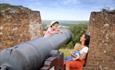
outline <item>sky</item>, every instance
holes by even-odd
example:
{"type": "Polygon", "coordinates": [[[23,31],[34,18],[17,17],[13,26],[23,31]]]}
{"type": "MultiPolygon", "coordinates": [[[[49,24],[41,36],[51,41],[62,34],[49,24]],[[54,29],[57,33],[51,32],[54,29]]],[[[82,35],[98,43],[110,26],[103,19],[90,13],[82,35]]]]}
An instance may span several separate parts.
{"type": "Polygon", "coordinates": [[[30,8],[30,9],[40,11],[41,16],[42,20],[89,20],[90,14],[93,11],[99,11],[103,8],[106,8],[115,9],[115,0],[0,0],[0,3],[8,3],[14,5],[22,5],[22,6],[30,8]]]}

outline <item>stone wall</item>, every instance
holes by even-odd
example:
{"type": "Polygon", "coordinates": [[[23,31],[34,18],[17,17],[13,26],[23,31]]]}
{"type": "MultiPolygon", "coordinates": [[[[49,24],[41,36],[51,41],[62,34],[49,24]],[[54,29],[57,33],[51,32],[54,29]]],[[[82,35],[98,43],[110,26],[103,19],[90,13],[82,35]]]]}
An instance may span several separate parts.
{"type": "Polygon", "coordinates": [[[90,21],[89,30],[91,34],[91,37],[90,48],[88,56],[87,63],[86,67],[84,67],[84,70],[115,70],[115,11],[113,12],[92,12],[90,17],[90,21]]]}
{"type": "Polygon", "coordinates": [[[38,37],[42,36],[42,28],[41,19],[40,12],[38,11],[33,11],[27,8],[18,6],[6,6],[8,7],[4,6],[6,7],[2,9],[1,7],[0,10],[0,49],[8,47],[11,47],[15,45],[29,40],[34,39],[38,37]]]}

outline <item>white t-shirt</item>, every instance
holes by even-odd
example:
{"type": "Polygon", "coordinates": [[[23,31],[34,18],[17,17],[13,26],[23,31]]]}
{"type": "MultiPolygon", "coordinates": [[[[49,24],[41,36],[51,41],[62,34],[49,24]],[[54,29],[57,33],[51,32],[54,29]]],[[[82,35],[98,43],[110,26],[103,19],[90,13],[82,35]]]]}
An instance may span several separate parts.
{"type": "Polygon", "coordinates": [[[87,53],[88,53],[88,47],[84,47],[80,50],[80,54],[87,53]]]}

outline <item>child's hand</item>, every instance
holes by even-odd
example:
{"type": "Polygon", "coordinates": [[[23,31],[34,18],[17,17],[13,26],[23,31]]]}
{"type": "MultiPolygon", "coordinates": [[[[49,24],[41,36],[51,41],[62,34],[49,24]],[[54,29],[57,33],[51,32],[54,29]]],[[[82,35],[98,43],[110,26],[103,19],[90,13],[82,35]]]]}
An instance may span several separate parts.
{"type": "Polygon", "coordinates": [[[77,56],[72,53],[71,54],[71,55],[71,56],[75,57],[77,56]]]}
{"type": "Polygon", "coordinates": [[[76,60],[74,57],[73,60],[76,60]]]}
{"type": "Polygon", "coordinates": [[[79,57],[78,57],[74,58],[72,59],[75,60],[79,59],[79,57]]]}
{"type": "Polygon", "coordinates": [[[70,51],[70,54],[73,55],[73,53],[74,52],[70,51]]]}
{"type": "Polygon", "coordinates": [[[60,33],[64,33],[62,32],[60,31],[60,33]]]}

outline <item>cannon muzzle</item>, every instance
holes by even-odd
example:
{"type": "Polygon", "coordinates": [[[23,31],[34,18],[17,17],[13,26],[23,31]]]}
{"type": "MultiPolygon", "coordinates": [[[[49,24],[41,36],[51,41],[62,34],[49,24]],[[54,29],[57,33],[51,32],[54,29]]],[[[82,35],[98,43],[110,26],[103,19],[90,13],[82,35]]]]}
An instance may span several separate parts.
{"type": "Polygon", "coordinates": [[[52,50],[58,49],[60,45],[66,44],[70,39],[71,37],[71,33],[70,31],[66,29],[62,29],[62,33],[56,34],[49,37],[45,37],[44,39],[44,37],[37,39],[36,39],[22,43],[13,47],[5,49],[0,52],[0,70],[38,70],[42,65],[45,59],[49,57],[51,49],[52,50]]]}

